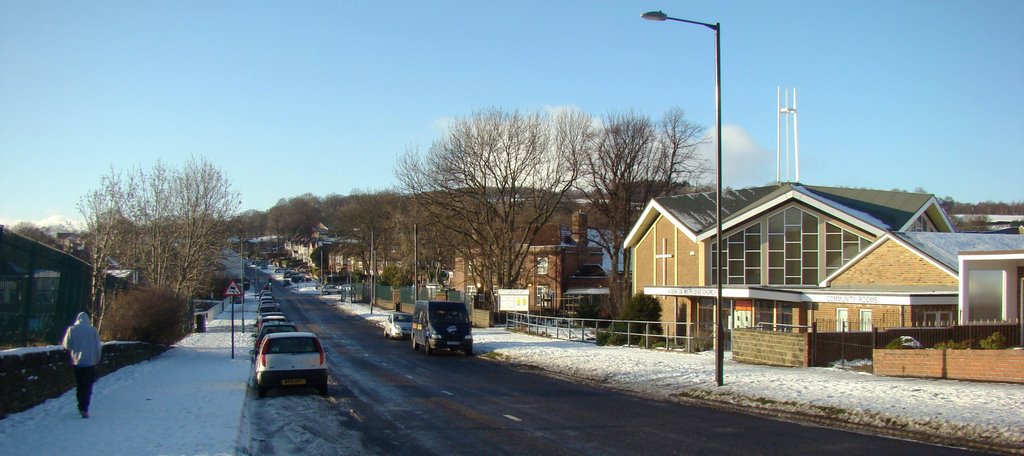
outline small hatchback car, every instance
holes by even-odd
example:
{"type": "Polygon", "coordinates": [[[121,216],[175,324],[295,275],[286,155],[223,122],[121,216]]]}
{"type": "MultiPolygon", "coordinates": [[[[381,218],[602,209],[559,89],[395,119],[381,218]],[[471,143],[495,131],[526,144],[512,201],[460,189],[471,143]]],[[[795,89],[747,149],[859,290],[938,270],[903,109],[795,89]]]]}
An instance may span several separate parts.
{"type": "Polygon", "coordinates": [[[384,337],[390,339],[394,338],[401,339],[409,337],[411,333],[412,319],[412,315],[408,313],[399,312],[395,312],[390,314],[384,324],[384,337]]]}
{"type": "Polygon", "coordinates": [[[328,394],[327,369],[325,351],[316,335],[308,332],[282,332],[265,335],[255,354],[254,384],[258,397],[264,397],[269,389],[277,387],[315,387],[323,397],[328,394]]]}

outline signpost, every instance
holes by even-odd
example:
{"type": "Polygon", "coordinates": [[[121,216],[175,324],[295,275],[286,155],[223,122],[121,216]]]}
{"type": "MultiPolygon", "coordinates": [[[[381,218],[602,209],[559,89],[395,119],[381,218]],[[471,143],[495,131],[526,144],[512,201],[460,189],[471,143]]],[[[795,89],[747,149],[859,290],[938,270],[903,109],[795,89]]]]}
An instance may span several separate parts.
{"type": "MultiPolygon", "coordinates": [[[[231,335],[232,359],[234,359],[235,349],[234,322],[235,320],[235,310],[234,297],[241,296],[243,295],[236,283],[232,280],[224,293],[225,297],[232,297],[232,314],[231,335]]],[[[244,334],[244,307],[243,312],[242,330],[244,334]]]]}

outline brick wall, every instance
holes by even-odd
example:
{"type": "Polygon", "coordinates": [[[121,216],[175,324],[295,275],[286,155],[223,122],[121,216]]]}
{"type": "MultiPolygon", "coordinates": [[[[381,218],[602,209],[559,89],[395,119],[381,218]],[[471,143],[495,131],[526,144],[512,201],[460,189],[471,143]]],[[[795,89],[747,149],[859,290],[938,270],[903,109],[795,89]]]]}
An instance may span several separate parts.
{"type": "Polygon", "coordinates": [[[934,349],[912,350],[908,349],[897,350],[875,349],[873,355],[873,372],[878,375],[984,381],[1015,383],[1024,383],[1024,350],[942,350],[934,349]]]}
{"type": "Polygon", "coordinates": [[[735,361],[756,364],[793,367],[806,367],[808,362],[807,343],[806,334],[765,331],[753,329],[737,329],[732,331],[732,356],[735,361]]]}
{"type": "MultiPolygon", "coordinates": [[[[75,386],[74,376],[67,352],[62,348],[55,347],[47,350],[0,354],[0,418],[35,406],[51,398],[58,397],[75,386]]],[[[168,347],[142,343],[118,343],[104,343],[100,364],[97,367],[97,376],[101,377],[118,369],[150,359],[166,351],[168,347]]]]}
{"type": "Polygon", "coordinates": [[[951,275],[895,242],[888,240],[872,252],[832,281],[832,285],[899,285],[918,286],[923,285],[958,286],[958,278],[951,275]]]}

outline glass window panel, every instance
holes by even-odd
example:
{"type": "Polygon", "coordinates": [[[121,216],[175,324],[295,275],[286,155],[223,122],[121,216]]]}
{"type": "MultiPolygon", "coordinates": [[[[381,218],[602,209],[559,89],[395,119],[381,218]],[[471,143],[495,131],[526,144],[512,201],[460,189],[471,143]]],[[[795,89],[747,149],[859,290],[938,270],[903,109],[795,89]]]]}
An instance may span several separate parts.
{"type": "Polygon", "coordinates": [[[782,269],[773,268],[769,270],[769,284],[784,284],[784,275],[782,269]]]}
{"type": "Polygon", "coordinates": [[[804,252],[802,258],[804,267],[817,267],[818,263],[818,257],[817,252],[804,252]]]}
{"type": "Polygon", "coordinates": [[[801,265],[799,260],[786,260],[785,271],[786,276],[801,276],[801,265]]]}
{"type": "Polygon", "coordinates": [[[839,233],[843,230],[837,226],[831,223],[827,223],[826,226],[826,233],[832,234],[833,233],[839,233]]]}
{"type": "Polygon", "coordinates": [[[843,257],[847,260],[851,259],[856,256],[859,252],[859,246],[856,244],[845,244],[843,250],[843,257]]]}
{"type": "Polygon", "coordinates": [[[784,237],[780,235],[769,236],[769,250],[781,251],[784,247],[784,237]]]}
{"type": "Polygon", "coordinates": [[[797,229],[792,228],[788,228],[785,235],[785,239],[787,243],[799,243],[801,240],[801,232],[797,229]]]}
{"type": "Polygon", "coordinates": [[[760,284],[760,269],[749,269],[746,271],[745,282],[748,284],[760,284]]]}
{"type": "Polygon", "coordinates": [[[784,256],[779,252],[770,252],[769,255],[769,267],[775,267],[780,268],[784,266],[784,256]]]}
{"type": "Polygon", "coordinates": [[[792,259],[799,258],[801,253],[801,245],[798,243],[787,243],[785,251],[787,259],[792,259]]]}
{"type": "Polygon", "coordinates": [[[801,285],[801,277],[797,276],[798,277],[787,277],[785,281],[786,285],[801,285]]]}
{"type": "Polygon", "coordinates": [[[857,241],[859,237],[855,234],[849,231],[844,230],[843,233],[843,238],[844,242],[853,242],[857,241]]]}
{"type": "Polygon", "coordinates": [[[803,269],[803,283],[809,285],[818,283],[818,274],[816,269],[803,269]]]}
{"type": "Polygon", "coordinates": [[[745,238],[745,243],[744,245],[746,250],[760,250],[760,235],[747,235],[745,238]]]}
{"type": "Polygon", "coordinates": [[[807,213],[804,213],[802,224],[802,228],[804,232],[817,232],[817,225],[818,221],[817,217],[807,213]]]}
{"type": "Polygon", "coordinates": [[[760,267],[760,259],[761,257],[760,252],[754,251],[748,251],[745,255],[745,261],[748,268],[756,267],[760,267]]]}
{"type": "Polygon", "coordinates": [[[841,249],[841,235],[837,234],[827,234],[826,237],[826,250],[832,250],[837,251],[841,249]]]}
{"type": "Polygon", "coordinates": [[[803,234],[803,247],[805,251],[817,251],[818,243],[818,236],[815,234],[803,234]]]}
{"type": "Polygon", "coordinates": [[[830,269],[838,269],[842,264],[842,258],[839,252],[827,252],[826,255],[826,266],[830,269]]]}
{"type": "Polygon", "coordinates": [[[769,217],[769,233],[775,234],[784,232],[784,220],[781,214],[769,217]]]}
{"type": "Polygon", "coordinates": [[[739,259],[743,258],[744,251],[736,245],[732,245],[734,246],[730,246],[729,250],[727,251],[727,255],[729,259],[739,259]]]}
{"type": "Polygon", "coordinates": [[[1003,320],[1003,296],[1004,288],[1003,277],[1004,273],[1000,270],[973,270],[968,272],[968,317],[971,321],[984,320],[1003,320]]]}
{"type": "Polygon", "coordinates": [[[798,226],[801,224],[801,219],[802,211],[795,207],[789,207],[785,212],[785,222],[788,227],[793,225],[798,226]]]}

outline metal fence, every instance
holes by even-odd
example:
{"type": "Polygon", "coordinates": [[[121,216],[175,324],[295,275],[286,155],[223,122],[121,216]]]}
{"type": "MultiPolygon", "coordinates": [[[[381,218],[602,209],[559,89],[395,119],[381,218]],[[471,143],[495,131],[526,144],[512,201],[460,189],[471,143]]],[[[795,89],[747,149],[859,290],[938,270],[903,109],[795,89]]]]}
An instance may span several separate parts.
{"type": "Polygon", "coordinates": [[[1002,335],[1008,346],[1019,345],[1021,330],[1019,321],[991,322],[972,322],[961,324],[951,322],[922,324],[918,326],[906,327],[873,328],[869,330],[850,330],[846,323],[827,320],[820,320],[811,325],[788,325],[758,324],[757,329],[766,330],[807,333],[812,366],[828,366],[834,363],[843,363],[854,360],[873,360],[873,350],[884,348],[889,344],[903,336],[913,337],[923,348],[934,348],[937,344],[951,342],[968,345],[972,348],[980,348],[980,342],[998,332],[1002,335]]]}
{"type": "Polygon", "coordinates": [[[22,346],[60,343],[65,328],[73,322],[77,313],[88,308],[90,297],[92,268],[89,264],[53,248],[16,234],[0,225],[0,346],[22,346]]]}
{"type": "Polygon", "coordinates": [[[676,324],[654,321],[612,320],[559,317],[513,312],[507,312],[506,327],[510,330],[560,339],[605,345],[628,345],[649,348],[663,348],[693,352],[705,351],[713,348],[713,324],[680,323],[676,324]],[[662,327],[676,325],[676,335],[665,334],[662,327]]]}

